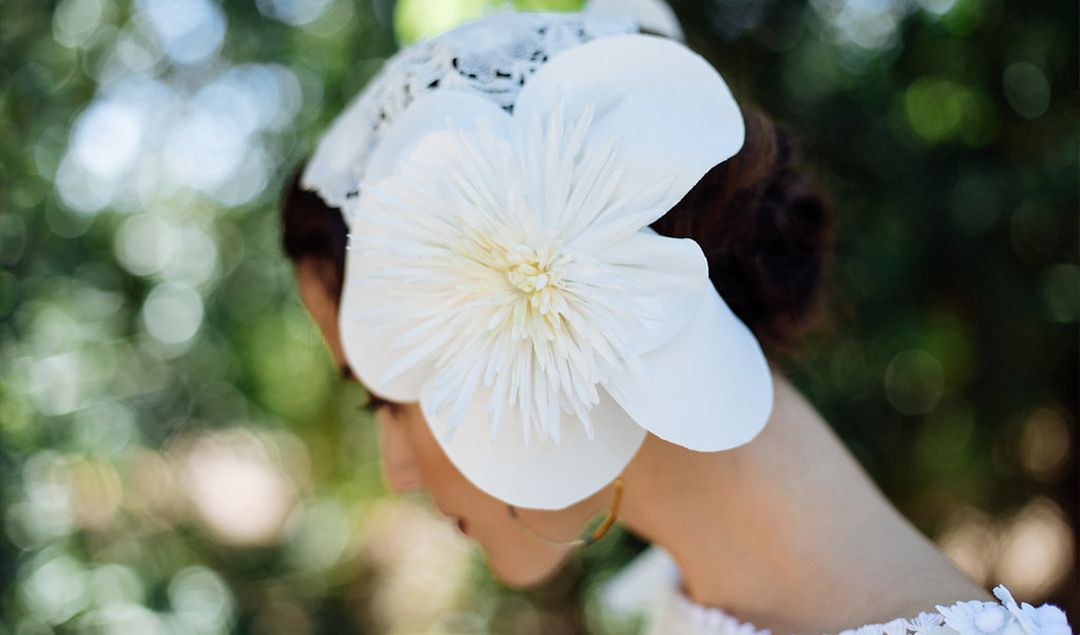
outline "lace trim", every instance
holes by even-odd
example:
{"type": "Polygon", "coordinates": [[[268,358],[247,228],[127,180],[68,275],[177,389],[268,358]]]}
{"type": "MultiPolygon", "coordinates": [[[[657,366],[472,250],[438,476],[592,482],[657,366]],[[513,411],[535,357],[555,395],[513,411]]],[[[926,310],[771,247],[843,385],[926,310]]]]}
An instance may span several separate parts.
{"type": "Polygon", "coordinates": [[[438,89],[455,89],[478,93],[510,112],[522,86],[533,73],[556,53],[598,38],[639,32],[637,23],[629,18],[591,16],[580,14],[508,13],[490,16],[402,50],[391,58],[363,92],[334,123],[320,144],[304,176],[304,187],[318,191],[328,204],[339,207],[358,191],[366,163],[385,131],[408,105],[420,96],[438,89]]]}
{"type": "MultiPolygon", "coordinates": [[[[923,612],[913,619],[899,618],[886,623],[868,625],[843,631],[836,635],[927,635],[945,625],[961,635],[1072,635],[1065,613],[1061,609],[1048,604],[1038,607],[1025,603],[1018,605],[1004,585],[1000,585],[993,590],[1000,603],[977,601],[959,602],[951,606],[937,606],[937,612],[923,612]]],[[[694,603],[684,596],[680,596],[680,604],[688,619],[707,631],[721,635],[772,635],[768,629],[759,630],[751,624],[740,621],[719,609],[705,607],[694,603]]]]}

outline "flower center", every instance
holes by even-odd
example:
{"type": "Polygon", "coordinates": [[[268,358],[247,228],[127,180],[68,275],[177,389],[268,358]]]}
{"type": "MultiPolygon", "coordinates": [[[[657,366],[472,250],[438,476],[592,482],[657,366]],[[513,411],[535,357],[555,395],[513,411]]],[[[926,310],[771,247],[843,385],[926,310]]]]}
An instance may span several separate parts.
{"type": "Polygon", "coordinates": [[[550,243],[538,248],[520,245],[505,253],[504,272],[507,282],[522,294],[516,304],[522,305],[514,311],[515,339],[521,335],[549,340],[553,338],[561,325],[561,314],[567,307],[565,296],[567,267],[573,260],[573,254],[561,254],[558,243],[550,243]]]}
{"type": "Polygon", "coordinates": [[[536,249],[524,245],[520,245],[506,254],[507,264],[505,275],[510,284],[531,297],[550,288],[563,288],[562,280],[565,273],[564,265],[572,259],[567,256],[555,261],[559,249],[547,246],[536,249]]]}

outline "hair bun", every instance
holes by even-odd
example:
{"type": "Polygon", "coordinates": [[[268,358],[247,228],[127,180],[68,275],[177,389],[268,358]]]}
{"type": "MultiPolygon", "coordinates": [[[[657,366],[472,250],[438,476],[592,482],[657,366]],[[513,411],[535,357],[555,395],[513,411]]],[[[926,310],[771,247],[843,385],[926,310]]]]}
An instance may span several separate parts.
{"type": "Polygon", "coordinates": [[[821,321],[832,224],[831,208],[816,183],[793,166],[796,153],[792,137],[763,115],[745,110],[746,140],[742,150],[731,159],[713,168],[670,212],[651,226],[662,235],[690,238],[699,243],[708,259],[712,283],[736,315],[748,326],[768,351],[790,353],[803,335],[821,321]]]}

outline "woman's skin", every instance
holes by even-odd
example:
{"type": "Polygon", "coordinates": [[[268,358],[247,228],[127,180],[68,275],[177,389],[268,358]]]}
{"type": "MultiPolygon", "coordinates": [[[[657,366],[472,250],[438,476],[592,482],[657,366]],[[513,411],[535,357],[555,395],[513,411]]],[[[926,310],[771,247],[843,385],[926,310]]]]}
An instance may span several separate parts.
{"type": "MultiPolygon", "coordinates": [[[[619,520],[631,531],[666,548],[678,564],[689,599],[776,633],[818,635],[902,617],[912,617],[937,605],[991,597],[967,578],[891,507],[821,418],[783,376],[774,371],[775,399],[772,417],[760,435],[745,446],[717,453],[697,453],[649,435],[623,473],[624,495],[619,520]]],[[[436,442],[416,403],[381,408],[378,413],[386,475],[393,490],[424,489],[438,508],[480,544],[495,575],[509,584],[526,585],[541,581],[557,569],[568,551],[535,540],[512,521],[504,504],[476,488],[457,471],[436,442]]],[[[518,510],[523,521],[539,534],[555,540],[575,539],[588,519],[609,509],[613,495],[611,485],[583,501],[560,511],[518,510]]],[[[302,300],[322,332],[335,363],[350,376],[338,337],[337,304],[310,262],[299,262],[297,276],[302,300]]]]}

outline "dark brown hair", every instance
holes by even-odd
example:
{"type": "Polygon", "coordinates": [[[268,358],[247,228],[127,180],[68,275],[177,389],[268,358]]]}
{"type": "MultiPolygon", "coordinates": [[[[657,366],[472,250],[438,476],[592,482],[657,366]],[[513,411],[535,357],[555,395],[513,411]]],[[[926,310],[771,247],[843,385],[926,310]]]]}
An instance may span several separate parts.
{"type": "Polygon", "coordinates": [[[282,237],[282,248],[295,267],[302,261],[313,264],[328,293],[336,301],[340,298],[343,284],[347,235],[347,229],[340,211],[325,204],[319,195],[314,192],[303,189],[299,181],[304,168],[302,164],[296,171],[287,188],[281,205],[282,237]]]}
{"type": "MultiPolygon", "coordinates": [[[[821,319],[831,231],[831,214],[829,205],[814,182],[794,167],[795,149],[789,134],[760,113],[745,111],[746,140],[739,154],[712,169],[675,207],[651,226],[662,235],[696,240],[709,262],[710,280],[736,315],[749,327],[768,352],[792,352],[803,335],[821,319]]],[[[284,252],[295,264],[308,260],[314,262],[328,293],[337,300],[343,284],[346,228],[339,210],[326,206],[316,194],[302,190],[295,177],[285,197],[282,211],[284,252]]]]}
{"type": "Polygon", "coordinates": [[[740,153],[713,168],[675,207],[651,226],[662,235],[696,240],[708,260],[710,279],[729,307],[753,332],[767,350],[791,353],[804,334],[823,320],[825,289],[831,250],[832,213],[830,205],[817,184],[794,165],[795,149],[791,135],[760,113],[745,110],[746,138],[740,153]]]}

